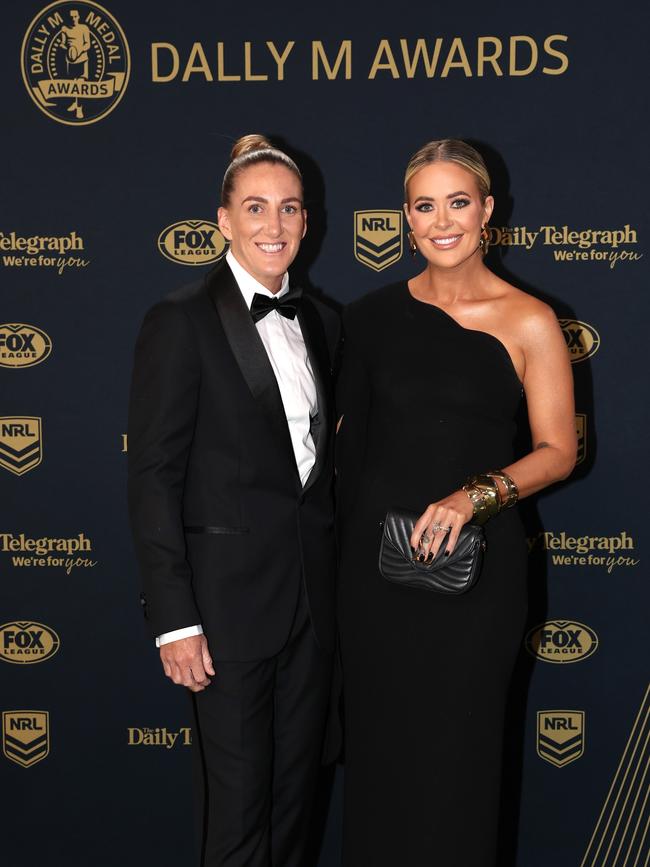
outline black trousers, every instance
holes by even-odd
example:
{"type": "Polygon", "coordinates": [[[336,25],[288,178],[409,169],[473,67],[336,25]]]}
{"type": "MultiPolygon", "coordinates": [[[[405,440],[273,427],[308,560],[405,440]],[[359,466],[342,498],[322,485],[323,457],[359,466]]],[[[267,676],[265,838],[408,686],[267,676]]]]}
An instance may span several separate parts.
{"type": "Polygon", "coordinates": [[[321,650],[314,637],[302,588],[291,633],[283,650],[273,658],[255,662],[217,662],[211,685],[194,697],[196,727],[195,754],[200,763],[197,784],[202,836],[201,867],[305,867],[313,802],[317,786],[330,689],[332,656],[321,650]]]}

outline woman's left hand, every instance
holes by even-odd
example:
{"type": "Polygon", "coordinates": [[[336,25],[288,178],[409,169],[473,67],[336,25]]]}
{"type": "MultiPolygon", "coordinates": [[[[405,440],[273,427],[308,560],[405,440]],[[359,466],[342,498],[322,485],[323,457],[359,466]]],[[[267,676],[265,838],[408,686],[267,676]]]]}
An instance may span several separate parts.
{"type": "Polygon", "coordinates": [[[455,548],[461,528],[473,518],[473,506],[467,494],[462,490],[458,490],[440,501],[430,504],[415,524],[410,541],[416,557],[423,560],[434,559],[442,543],[446,541],[445,551],[449,555],[455,548]]]}

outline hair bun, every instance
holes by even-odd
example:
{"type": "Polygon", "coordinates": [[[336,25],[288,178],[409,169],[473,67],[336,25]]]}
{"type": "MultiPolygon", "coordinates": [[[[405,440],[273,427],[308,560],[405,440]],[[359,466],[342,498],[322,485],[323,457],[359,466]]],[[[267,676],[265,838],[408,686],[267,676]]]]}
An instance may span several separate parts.
{"type": "Polygon", "coordinates": [[[231,161],[237,158],[255,151],[262,150],[272,149],[273,145],[265,136],[258,134],[248,134],[237,139],[232,148],[231,153],[231,161]]]}

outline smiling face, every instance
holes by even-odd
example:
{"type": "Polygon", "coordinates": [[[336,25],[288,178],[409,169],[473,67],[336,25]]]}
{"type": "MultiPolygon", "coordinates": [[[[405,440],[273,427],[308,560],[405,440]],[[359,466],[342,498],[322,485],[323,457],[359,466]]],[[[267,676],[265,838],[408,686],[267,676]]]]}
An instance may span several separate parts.
{"type": "Polygon", "coordinates": [[[456,163],[441,161],[426,165],[412,176],[408,184],[408,201],[404,206],[405,213],[419,251],[434,266],[448,268],[461,264],[478,250],[482,226],[488,222],[493,208],[493,200],[490,195],[482,203],[475,175],[456,163]]]}
{"type": "Polygon", "coordinates": [[[302,200],[303,192],[299,178],[288,168],[278,163],[259,162],[246,168],[237,175],[227,206],[219,208],[218,217],[219,228],[226,239],[230,240],[232,253],[240,264],[259,282],[273,293],[281,288],[282,278],[297,254],[302,239],[306,231],[306,214],[302,200]]]}

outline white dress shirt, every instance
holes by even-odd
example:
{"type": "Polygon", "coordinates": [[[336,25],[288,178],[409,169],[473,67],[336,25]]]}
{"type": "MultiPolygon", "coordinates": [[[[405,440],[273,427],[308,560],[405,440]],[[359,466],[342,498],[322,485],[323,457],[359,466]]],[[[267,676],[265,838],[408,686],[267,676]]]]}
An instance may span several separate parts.
{"type": "MultiPolygon", "coordinates": [[[[292,320],[273,310],[255,324],[264,345],[278,384],[286,416],[296,462],[301,481],[304,485],[315,463],[315,445],[310,431],[311,419],[318,412],[315,380],[297,316],[292,320]]],[[[243,268],[229,250],[225,259],[231,269],[249,310],[255,293],[278,298],[287,293],[289,289],[288,273],[284,274],[280,291],[274,295],[243,268]]],[[[156,646],[161,646],[170,642],[202,633],[202,625],[193,625],[166,633],[156,638],[156,646]]]]}

